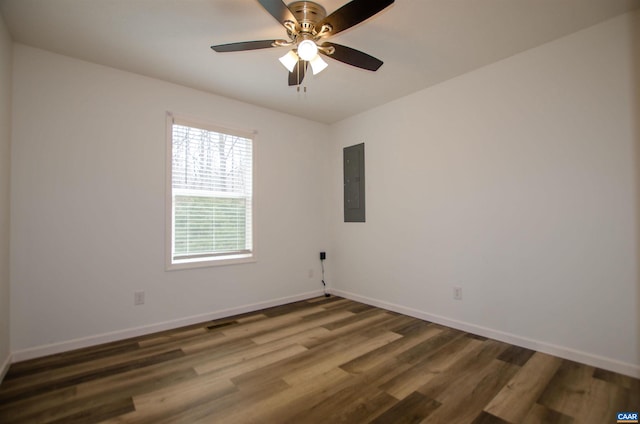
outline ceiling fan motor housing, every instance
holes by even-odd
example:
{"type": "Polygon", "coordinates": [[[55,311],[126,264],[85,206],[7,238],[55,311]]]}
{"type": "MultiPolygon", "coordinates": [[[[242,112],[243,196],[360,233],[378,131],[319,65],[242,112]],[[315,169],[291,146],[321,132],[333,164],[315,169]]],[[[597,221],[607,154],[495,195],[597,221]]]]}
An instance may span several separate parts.
{"type": "Polygon", "coordinates": [[[315,25],[327,16],[324,7],[314,2],[308,1],[297,1],[289,4],[288,6],[300,25],[299,32],[314,35],[315,25]]]}

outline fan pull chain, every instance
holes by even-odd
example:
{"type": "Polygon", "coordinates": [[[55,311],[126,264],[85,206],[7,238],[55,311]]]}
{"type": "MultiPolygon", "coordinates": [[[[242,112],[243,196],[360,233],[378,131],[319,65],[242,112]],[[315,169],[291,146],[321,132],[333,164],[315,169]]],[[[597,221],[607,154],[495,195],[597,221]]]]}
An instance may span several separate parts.
{"type": "MultiPolygon", "coordinates": [[[[307,87],[305,85],[303,88],[304,93],[308,92],[307,91],[307,87]]],[[[300,92],[300,86],[297,86],[297,92],[300,92]]]]}

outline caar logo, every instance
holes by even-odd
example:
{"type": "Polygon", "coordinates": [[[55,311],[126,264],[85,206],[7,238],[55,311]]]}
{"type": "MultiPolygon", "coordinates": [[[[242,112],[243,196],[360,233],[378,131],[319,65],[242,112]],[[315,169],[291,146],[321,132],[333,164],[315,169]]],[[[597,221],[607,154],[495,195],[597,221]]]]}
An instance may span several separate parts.
{"type": "Polygon", "coordinates": [[[638,423],[638,413],[636,412],[619,412],[617,415],[617,423],[638,423]]]}

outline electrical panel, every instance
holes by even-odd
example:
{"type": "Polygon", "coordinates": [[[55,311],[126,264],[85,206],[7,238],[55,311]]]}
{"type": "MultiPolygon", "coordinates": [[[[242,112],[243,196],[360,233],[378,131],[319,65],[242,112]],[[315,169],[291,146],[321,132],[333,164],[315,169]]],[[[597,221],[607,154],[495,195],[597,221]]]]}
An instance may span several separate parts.
{"type": "Polygon", "coordinates": [[[351,146],[343,149],[344,201],[344,222],[365,222],[365,180],[364,147],[364,143],[351,146]]]}

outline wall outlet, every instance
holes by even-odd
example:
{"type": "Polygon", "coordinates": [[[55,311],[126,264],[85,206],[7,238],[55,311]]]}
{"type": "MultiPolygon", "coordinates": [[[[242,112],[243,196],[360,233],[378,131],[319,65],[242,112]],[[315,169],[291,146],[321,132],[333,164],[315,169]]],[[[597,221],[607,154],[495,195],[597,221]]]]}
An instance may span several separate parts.
{"type": "Polygon", "coordinates": [[[134,305],[136,306],[141,305],[145,303],[145,292],[143,291],[135,291],[134,294],[134,305]]]}
{"type": "Polygon", "coordinates": [[[462,288],[460,287],[453,287],[453,299],[456,300],[462,300],[462,288]]]}

